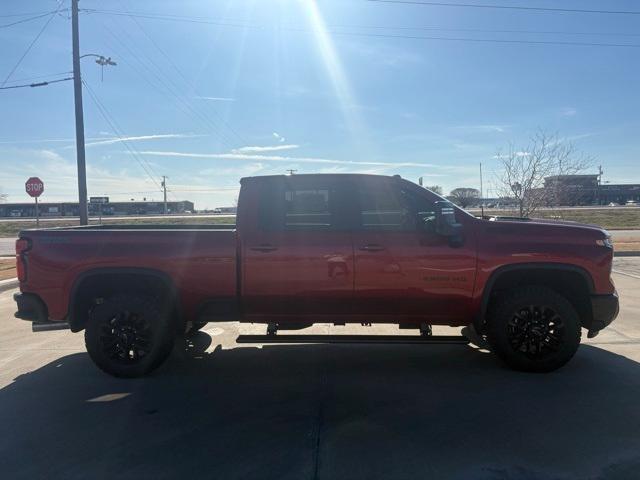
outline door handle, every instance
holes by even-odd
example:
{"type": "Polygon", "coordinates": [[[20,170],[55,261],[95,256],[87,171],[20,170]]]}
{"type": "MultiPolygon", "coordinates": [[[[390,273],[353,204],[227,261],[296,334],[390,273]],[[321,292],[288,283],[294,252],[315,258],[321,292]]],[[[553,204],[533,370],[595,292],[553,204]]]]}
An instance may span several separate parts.
{"type": "Polygon", "coordinates": [[[251,250],[265,253],[277,250],[279,248],[278,247],[266,244],[262,244],[264,245],[254,246],[256,247],[250,247],[251,250]]]}
{"type": "Polygon", "coordinates": [[[360,250],[373,252],[385,250],[385,247],[382,246],[377,244],[366,244],[368,245],[364,245],[359,248],[360,250]]]}

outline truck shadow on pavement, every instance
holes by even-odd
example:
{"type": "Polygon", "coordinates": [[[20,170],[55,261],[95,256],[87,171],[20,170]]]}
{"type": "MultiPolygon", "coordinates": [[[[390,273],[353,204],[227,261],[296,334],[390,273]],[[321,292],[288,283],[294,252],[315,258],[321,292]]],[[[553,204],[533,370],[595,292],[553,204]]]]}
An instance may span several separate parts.
{"type": "Polygon", "coordinates": [[[637,478],[640,467],[640,366],[633,360],[584,344],[573,361],[558,372],[541,375],[514,372],[502,367],[492,355],[470,346],[448,345],[279,345],[206,350],[212,338],[201,332],[186,348],[177,347],[170,361],[149,377],[132,380],[115,379],[97,370],[85,354],[70,354],[21,377],[0,391],[0,416],[3,433],[0,439],[0,470],[3,478],[115,478],[324,479],[380,478],[435,479],[562,479],[637,478]]]}

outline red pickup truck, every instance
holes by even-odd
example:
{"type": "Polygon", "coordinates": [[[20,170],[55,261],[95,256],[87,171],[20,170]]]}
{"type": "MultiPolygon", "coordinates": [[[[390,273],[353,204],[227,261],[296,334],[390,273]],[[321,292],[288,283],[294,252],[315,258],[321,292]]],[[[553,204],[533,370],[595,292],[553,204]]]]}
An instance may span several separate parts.
{"type": "Polygon", "coordinates": [[[32,321],[34,331],[67,328],[74,332],[84,330],[88,354],[102,370],[117,376],[140,376],[156,368],[169,354],[176,337],[197,329],[209,322],[232,321],[265,323],[273,336],[279,330],[300,329],[316,323],[392,323],[430,335],[432,325],[472,326],[486,338],[493,351],[511,367],[528,371],[551,371],[565,364],[577,350],[584,327],[591,338],[617,317],[619,300],[610,276],[613,252],[609,235],[599,227],[546,220],[476,218],[433,193],[397,176],[312,174],[242,178],[236,225],[187,226],[183,225],[108,225],[22,231],[16,245],[20,293],[15,294],[18,318],[32,321]]]}

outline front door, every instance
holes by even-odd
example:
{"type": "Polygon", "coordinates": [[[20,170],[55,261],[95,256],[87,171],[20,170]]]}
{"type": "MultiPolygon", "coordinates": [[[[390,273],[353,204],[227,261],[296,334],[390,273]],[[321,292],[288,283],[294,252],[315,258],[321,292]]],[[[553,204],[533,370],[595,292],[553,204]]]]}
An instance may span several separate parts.
{"type": "Polygon", "coordinates": [[[350,310],[353,297],[353,246],[345,212],[346,185],[340,179],[318,176],[277,177],[261,182],[262,192],[259,196],[259,212],[256,226],[246,227],[242,239],[242,294],[246,316],[280,317],[279,321],[297,321],[307,315],[343,315],[350,310]]]}
{"type": "MultiPolygon", "coordinates": [[[[443,323],[455,322],[464,323],[468,321],[475,276],[476,256],[472,228],[466,228],[464,245],[457,247],[451,246],[448,238],[434,233],[434,202],[441,199],[427,191],[402,179],[377,177],[364,177],[358,180],[356,191],[358,209],[357,228],[353,234],[355,261],[355,280],[354,307],[357,312],[371,315],[372,320],[388,321],[390,316],[398,320],[443,323]]],[[[462,212],[456,212],[457,217],[467,216],[462,212]]],[[[456,220],[465,223],[464,217],[456,220]]]]}

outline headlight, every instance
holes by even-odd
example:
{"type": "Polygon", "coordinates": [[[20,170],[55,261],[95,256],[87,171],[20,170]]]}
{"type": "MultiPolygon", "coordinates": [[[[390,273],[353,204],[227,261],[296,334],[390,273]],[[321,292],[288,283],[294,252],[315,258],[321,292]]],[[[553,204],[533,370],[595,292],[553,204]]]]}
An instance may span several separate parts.
{"type": "Polygon", "coordinates": [[[602,246],[613,249],[613,245],[610,236],[608,236],[603,239],[596,240],[596,244],[600,246],[602,246]]]}

